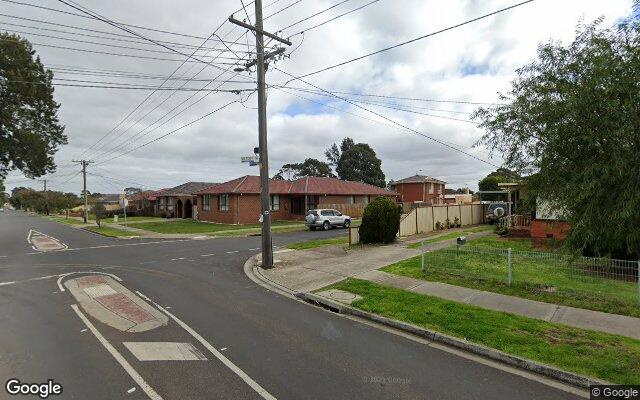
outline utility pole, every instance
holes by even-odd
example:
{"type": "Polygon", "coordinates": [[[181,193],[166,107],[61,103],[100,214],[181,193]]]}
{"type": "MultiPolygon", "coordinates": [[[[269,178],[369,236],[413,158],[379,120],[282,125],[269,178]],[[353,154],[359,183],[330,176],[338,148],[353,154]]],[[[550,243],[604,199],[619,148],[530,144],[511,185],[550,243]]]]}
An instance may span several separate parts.
{"type": "Polygon", "coordinates": [[[72,162],[82,164],[83,182],[84,207],[83,217],[84,223],[87,224],[88,222],[88,206],[87,191],[86,168],[88,164],[93,163],[93,161],[85,160],[72,160],[72,162]]]}
{"type": "Polygon", "coordinates": [[[48,194],[47,196],[47,179],[44,179],[42,180],[43,184],[43,192],[45,203],[45,214],[49,216],[48,194]]]}
{"type": "Polygon", "coordinates": [[[263,30],[262,0],[255,0],[255,27],[247,23],[237,20],[232,15],[229,19],[230,22],[255,32],[256,42],[256,60],[247,63],[244,68],[235,69],[238,72],[248,69],[254,65],[257,66],[258,115],[259,145],[259,160],[261,191],[262,233],[262,268],[273,268],[273,251],[271,231],[270,206],[269,180],[267,134],[266,97],[265,70],[265,60],[274,57],[283,53],[285,49],[281,48],[269,54],[265,54],[264,49],[264,35],[275,40],[290,46],[291,42],[263,30]]]}

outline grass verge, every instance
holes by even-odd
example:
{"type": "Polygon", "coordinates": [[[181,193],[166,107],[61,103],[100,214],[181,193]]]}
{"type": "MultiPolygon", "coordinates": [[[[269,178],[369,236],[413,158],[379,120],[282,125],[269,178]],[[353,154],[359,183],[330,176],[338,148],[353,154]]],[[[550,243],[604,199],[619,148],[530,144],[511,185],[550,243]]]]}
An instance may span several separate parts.
{"type": "Polygon", "coordinates": [[[407,322],[508,353],[558,367],[573,372],[621,384],[637,384],[640,380],[640,341],[620,336],[580,329],[515,315],[483,309],[478,307],[405,291],[357,279],[348,279],[329,287],[348,291],[364,297],[360,301],[353,302],[353,306],[362,310],[407,322]]]}
{"type": "MultiPolygon", "coordinates": [[[[478,227],[466,228],[459,230],[439,235],[440,236],[430,237],[424,239],[425,244],[433,243],[458,238],[456,237],[467,235],[473,233],[487,231],[491,231],[495,229],[495,227],[490,225],[483,225],[478,227]]],[[[412,243],[407,246],[409,248],[418,248],[421,246],[421,242],[415,242],[417,243],[412,243]]]]}
{"type": "Polygon", "coordinates": [[[89,227],[83,228],[90,231],[96,233],[106,236],[115,237],[129,237],[133,236],[136,237],[140,234],[133,232],[127,231],[119,229],[102,226],[102,227],[93,226],[89,227]]]}
{"type": "MultiPolygon", "coordinates": [[[[442,282],[450,284],[568,306],[636,317],[640,317],[640,308],[637,304],[637,283],[604,278],[567,266],[560,258],[530,258],[514,256],[513,267],[513,281],[511,287],[507,283],[507,263],[505,255],[489,254],[466,254],[458,257],[449,250],[445,249],[425,253],[427,272],[421,270],[421,256],[411,258],[386,266],[380,270],[390,273],[430,281],[442,282]]],[[[499,248],[509,248],[527,251],[533,249],[529,239],[505,239],[491,236],[474,239],[468,246],[499,248]]]]}
{"type": "MultiPolygon", "coordinates": [[[[132,227],[149,231],[166,234],[197,234],[214,233],[222,231],[240,230],[244,229],[247,230],[260,228],[259,224],[238,225],[230,224],[219,224],[203,222],[192,220],[175,220],[163,222],[148,222],[134,223],[128,224],[132,227]]],[[[289,221],[275,221],[271,223],[273,227],[290,225],[293,226],[302,226],[302,224],[289,221]]]]}
{"type": "Polygon", "coordinates": [[[53,221],[67,224],[72,225],[84,225],[84,221],[73,218],[68,218],[56,216],[50,216],[47,218],[53,221]]]}
{"type": "Polygon", "coordinates": [[[285,246],[290,249],[299,250],[309,249],[327,245],[344,244],[348,244],[348,236],[340,236],[340,237],[324,239],[317,239],[300,242],[287,244],[289,245],[285,246]]]}

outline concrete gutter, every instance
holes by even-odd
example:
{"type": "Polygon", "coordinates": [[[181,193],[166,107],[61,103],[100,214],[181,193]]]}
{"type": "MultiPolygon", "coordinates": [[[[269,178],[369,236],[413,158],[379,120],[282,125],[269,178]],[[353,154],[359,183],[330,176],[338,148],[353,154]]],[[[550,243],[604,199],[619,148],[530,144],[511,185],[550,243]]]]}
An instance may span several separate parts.
{"type": "Polygon", "coordinates": [[[590,385],[604,385],[612,383],[562,370],[562,369],[505,353],[500,351],[437,332],[408,323],[388,318],[361,310],[316,294],[305,292],[296,293],[270,280],[261,273],[257,263],[259,254],[248,259],[244,265],[244,272],[247,277],[257,284],[271,291],[293,299],[315,305],[343,315],[362,319],[387,327],[473,354],[513,367],[540,375],[582,389],[589,389],[590,385]]]}
{"type": "Polygon", "coordinates": [[[461,339],[440,333],[408,323],[388,318],[352,307],[312,293],[297,293],[297,297],[309,303],[321,306],[341,314],[350,315],[368,320],[421,337],[434,342],[440,343],[515,367],[529,371],[581,388],[587,389],[592,385],[610,385],[611,383],[570,372],[548,365],[506,353],[461,339]]]}

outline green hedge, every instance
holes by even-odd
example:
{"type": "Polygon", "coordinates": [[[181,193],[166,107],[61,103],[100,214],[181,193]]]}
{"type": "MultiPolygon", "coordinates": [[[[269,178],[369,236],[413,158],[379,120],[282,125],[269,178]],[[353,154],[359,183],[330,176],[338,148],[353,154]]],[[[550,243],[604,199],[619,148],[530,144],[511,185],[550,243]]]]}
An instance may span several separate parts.
{"type": "Polygon", "coordinates": [[[401,213],[402,211],[400,206],[392,200],[386,197],[378,197],[365,207],[361,225],[359,229],[360,239],[361,243],[389,243],[395,241],[399,229],[401,213]]]}

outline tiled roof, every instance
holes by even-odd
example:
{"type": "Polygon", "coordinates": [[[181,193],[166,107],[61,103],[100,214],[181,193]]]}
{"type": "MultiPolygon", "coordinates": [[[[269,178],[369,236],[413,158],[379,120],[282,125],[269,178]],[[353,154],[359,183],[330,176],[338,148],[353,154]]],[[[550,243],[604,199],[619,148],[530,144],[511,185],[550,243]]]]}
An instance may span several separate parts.
{"type": "Polygon", "coordinates": [[[424,182],[436,183],[445,184],[446,182],[435,178],[423,175],[415,175],[410,177],[394,181],[390,184],[393,185],[401,183],[426,183],[424,182]]]}
{"type": "Polygon", "coordinates": [[[115,202],[119,202],[120,196],[120,194],[101,194],[96,197],[96,201],[101,202],[108,202],[112,203],[115,202]]]}
{"type": "Polygon", "coordinates": [[[217,185],[219,183],[207,182],[188,182],[172,188],[162,190],[161,193],[157,193],[157,195],[168,196],[186,195],[190,195],[196,192],[209,187],[217,185]]]}
{"type": "MultiPolygon", "coordinates": [[[[398,195],[397,193],[371,185],[359,182],[345,181],[334,178],[316,177],[305,177],[293,181],[287,180],[278,180],[270,179],[269,184],[270,193],[275,194],[295,194],[358,195],[383,195],[394,196],[398,195]]],[[[204,189],[195,194],[260,194],[260,178],[257,176],[250,176],[248,175],[204,189]]]]}

